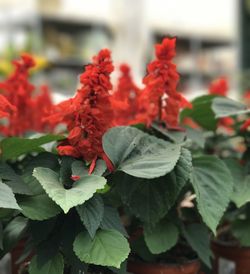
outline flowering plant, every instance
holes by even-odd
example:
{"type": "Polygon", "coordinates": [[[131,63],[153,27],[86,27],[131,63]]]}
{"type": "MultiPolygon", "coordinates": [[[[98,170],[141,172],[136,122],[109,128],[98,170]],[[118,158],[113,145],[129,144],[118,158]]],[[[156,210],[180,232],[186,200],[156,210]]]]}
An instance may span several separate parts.
{"type": "Polygon", "coordinates": [[[215,233],[221,218],[229,202],[233,189],[233,181],[232,176],[226,164],[216,156],[206,155],[203,148],[197,150],[190,146],[190,139],[196,144],[200,145],[196,138],[199,131],[192,135],[191,129],[185,127],[184,120],[188,118],[208,129],[214,129],[217,121],[211,105],[221,116],[221,101],[214,102],[214,95],[209,95],[198,99],[191,104],[177,90],[179,76],[173,61],[175,53],[175,39],[166,39],[160,44],[156,45],[156,59],[148,65],[147,75],[143,78],[144,88],[138,88],[132,79],[127,64],[121,67],[122,75],[117,86],[112,93],[110,78],[113,66],[109,50],[102,50],[85,69],[80,78],[81,85],[75,96],[56,105],[52,105],[46,90],[44,94],[33,95],[34,87],[28,82],[28,69],[33,66],[32,58],[24,55],[21,60],[15,62],[16,70],[0,87],[3,91],[1,96],[0,113],[6,120],[0,128],[1,133],[4,137],[1,141],[0,186],[3,193],[0,197],[0,201],[3,236],[0,246],[3,255],[12,249],[21,238],[25,239],[27,247],[19,262],[32,255],[29,271],[30,274],[49,273],[69,273],[98,272],[103,266],[116,273],[127,273],[124,262],[128,257],[131,248],[134,255],[144,260],[167,260],[179,245],[189,246],[206,264],[210,266],[209,230],[215,233]],[[196,194],[196,206],[188,211],[185,207],[191,203],[191,199],[185,198],[190,190],[196,194]],[[55,127],[61,123],[65,125],[67,130],[59,135],[53,135],[55,127]],[[41,132],[39,136],[26,137],[29,131],[41,132]],[[58,142],[56,147],[45,145],[52,142],[58,142]]]}

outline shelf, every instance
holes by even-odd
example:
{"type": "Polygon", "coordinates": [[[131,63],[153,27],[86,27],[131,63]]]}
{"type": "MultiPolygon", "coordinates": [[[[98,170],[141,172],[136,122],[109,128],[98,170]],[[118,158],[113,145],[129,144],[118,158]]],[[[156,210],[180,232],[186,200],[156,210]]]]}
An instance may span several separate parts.
{"type": "MultiPolygon", "coordinates": [[[[200,42],[200,44],[201,48],[206,49],[217,47],[230,46],[232,46],[234,42],[229,39],[222,39],[224,38],[219,39],[218,37],[209,37],[195,36],[191,36],[177,35],[175,36],[177,39],[177,47],[190,49],[191,42],[192,40],[200,42]]],[[[164,37],[168,36],[172,37],[171,36],[167,31],[163,32],[154,32],[155,37],[157,41],[159,41],[163,39],[164,37]]]]}
{"type": "Polygon", "coordinates": [[[51,67],[65,68],[79,70],[83,70],[85,65],[89,62],[82,60],[80,61],[76,59],[71,58],[73,59],[49,59],[48,61],[51,67]]]}
{"type": "Polygon", "coordinates": [[[68,30],[72,32],[87,29],[95,28],[102,29],[112,35],[111,27],[105,22],[100,21],[96,20],[81,19],[77,18],[62,16],[41,15],[41,20],[42,24],[47,25],[52,25],[56,27],[60,28],[66,31],[68,30]]]}

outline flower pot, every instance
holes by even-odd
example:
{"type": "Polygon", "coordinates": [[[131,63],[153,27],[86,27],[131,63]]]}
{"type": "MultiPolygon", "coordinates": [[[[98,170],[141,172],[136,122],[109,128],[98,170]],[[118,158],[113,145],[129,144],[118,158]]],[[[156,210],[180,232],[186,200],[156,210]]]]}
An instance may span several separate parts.
{"type": "Polygon", "coordinates": [[[213,240],[211,243],[211,247],[215,257],[214,260],[214,266],[213,264],[214,270],[213,274],[249,274],[250,272],[250,248],[237,246],[234,244],[232,244],[218,240],[213,240]]]}
{"type": "Polygon", "coordinates": [[[24,262],[20,263],[21,264],[16,264],[17,260],[19,259],[23,252],[26,244],[26,240],[22,239],[24,240],[20,240],[13,250],[11,252],[11,264],[12,274],[19,274],[20,272],[20,268],[22,268],[25,264],[29,262],[32,256],[32,254],[25,259],[24,262]]]}
{"type": "Polygon", "coordinates": [[[198,274],[200,269],[200,263],[198,260],[194,260],[189,262],[177,265],[178,264],[159,264],[147,263],[130,261],[128,264],[128,271],[134,274],[198,274]]]}

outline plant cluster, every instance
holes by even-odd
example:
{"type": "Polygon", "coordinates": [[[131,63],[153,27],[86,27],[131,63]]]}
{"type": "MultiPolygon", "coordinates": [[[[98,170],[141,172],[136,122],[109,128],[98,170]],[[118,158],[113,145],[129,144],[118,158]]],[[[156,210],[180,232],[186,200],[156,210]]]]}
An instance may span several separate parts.
{"type": "MultiPolygon", "coordinates": [[[[210,94],[197,98],[190,104],[177,89],[179,75],[174,61],[176,39],[165,38],[155,49],[155,59],[148,64],[143,88],[138,87],[131,78],[129,65],[122,65],[118,85],[113,89],[109,76],[114,69],[109,49],[101,50],[80,76],[80,86],[75,96],[56,105],[52,104],[47,88],[36,89],[29,81],[29,69],[34,66],[33,57],[26,55],[14,62],[15,70],[9,78],[0,84],[0,131],[1,135],[0,190],[0,251],[1,256],[12,250],[20,240],[25,241],[25,248],[18,262],[23,262],[30,258],[29,274],[96,273],[103,271],[110,273],[127,273],[126,263],[135,260],[150,262],[180,262],[200,258],[207,266],[211,266],[210,235],[216,233],[218,225],[224,226],[221,220],[231,200],[239,209],[237,216],[242,217],[243,207],[246,217],[235,222],[233,233],[240,239],[248,235],[242,234],[243,226],[249,225],[247,205],[250,195],[248,189],[249,179],[248,134],[246,130],[250,123],[245,117],[248,111],[244,105],[227,98],[227,82],[223,78],[210,85],[210,94]],[[244,139],[246,148],[232,147],[230,141],[240,134],[244,139]],[[64,125],[57,135],[59,125],[64,125]],[[221,132],[221,128],[228,129],[221,132]]],[[[235,211],[230,209],[226,212],[231,219],[235,211]]]]}

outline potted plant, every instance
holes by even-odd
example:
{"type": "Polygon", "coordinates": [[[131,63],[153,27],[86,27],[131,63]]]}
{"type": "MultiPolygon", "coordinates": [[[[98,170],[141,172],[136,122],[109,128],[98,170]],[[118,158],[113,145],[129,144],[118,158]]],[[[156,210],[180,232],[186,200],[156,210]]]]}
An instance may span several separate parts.
{"type": "MultiPolygon", "coordinates": [[[[225,163],[215,156],[208,156],[191,149],[188,132],[179,123],[179,112],[183,109],[192,107],[176,89],[179,77],[172,59],[175,54],[175,39],[164,39],[162,44],[156,45],[156,59],[148,65],[148,73],[144,79],[144,89],[138,89],[130,78],[128,68],[123,66],[120,85],[113,95],[109,94],[112,88],[110,77],[113,67],[109,50],[102,50],[85,69],[80,78],[81,86],[74,97],[55,105],[48,103],[44,98],[39,103],[32,97],[33,87],[28,81],[28,69],[33,66],[32,58],[26,56],[16,63],[16,72],[0,86],[6,99],[3,105],[4,116],[8,115],[8,123],[2,125],[1,132],[4,136],[0,144],[1,149],[0,184],[4,194],[0,196],[2,239],[1,256],[12,250],[19,241],[24,238],[24,249],[18,263],[26,260],[29,274],[50,273],[126,273],[126,260],[132,248],[129,271],[136,273],[142,273],[131,267],[131,261],[154,261],[152,273],[162,273],[162,266],[169,274],[169,263],[180,263],[179,267],[173,266],[180,273],[196,273],[199,268],[199,262],[188,262],[200,257],[206,264],[210,264],[209,237],[209,230],[215,233],[217,226],[230,199],[233,187],[232,177],[225,163]],[[183,198],[189,190],[195,193],[197,206],[190,210],[183,210],[183,198]],[[60,123],[67,127],[60,135],[46,134],[57,132],[60,123]],[[177,258],[180,253],[180,246],[185,246],[184,261],[177,258]],[[43,132],[39,135],[28,135],[28,131],[43,132]],[[28,107],[24,117],[22,99],[28,107]],[[39,108],[35,120],[31,119],[33,112],[39,108]],[[191,266],[190,272],[180,272],[191,266]],[[121,97],[123,92],[127,94],[126,98],[121,97]],[[145,251],[149,253],[150,257],[144,256],[145,251]]],[[[194,103],[193,109],[184,110],[181,118],[190,116],[197,107],[194,103]]]]}
{"type": "Polygon", "coordinates": [[[231,202],[222,220],[218,230],[216,238],[212,242],[212,249],[215,255],[215,263],[214,265],[215,273],[226,273],[227,270],[238,274],[245,273],[249,267],[249,244],[250,244],[248,236],[249,232],[249,203],[250,199],[249,192],[249,167],[249,134],[248,130],[249,120],[247,119],[243,124],[239,122],[235,125],[235,135],[238,139],[237,146],[241,148],[240,150],[231,151],[229,156],[225,161],[234,179],[234,190],[231,198],[231,202]],[[242,150],[242,146],[246,148],[242,150]]]}
{"type": "MultiPolygon", "coordinates": [[[[209,230],[216,233],[216,228],[229,202],[233,188],[232,176],[224,162],[215,156],[204,155],[204,149],[193,150],[189,145],[190,137],[198,146],[203,146],[197,135],[202,136],[202,132],[183,128],[179,123],[179,112],[182,108],[190,105],[176,90],[178,79],[176,68],[172,61],[175,51],[175,39],[165,39],[163,43],[156,46],[156,59],[148,65],[148,73],[144,79],[145,88],[139,98],[139,107],[135,121],[144,118],[144,124],[149,126],[143,129],[151,138],[155,138],[155,144],[163,140],[169,143],[168,147],[175,146],[171,149],[176,158],[175,164],[168,172],[155,178],[159,168],[153,165],[153,158],[147,159],[139,167],[148,167],[148,174],[140,174],[138,170],[129,170],[138,167],[130,160],[125,164],[119,162],[132,153],[134,145],[140,142],[146,146],[145,152],[153,149],[144,141],[140,141],[140,132],[135,128],[113,128],[104,137],[104,150],[108,156],[118,169],[109,176],[109,182],[113,182],[114,196],[119,196],[125,219],[129,220],[127,228],[129,232],[132,252],[132,256],[129,261],[128,270],[134,273],[197,273],[201,264],[196,260],[199,256],[208,266],[210,265],[209,230]],[[180,202],[189,190],[196,194],[196,206],[191,211],[185,212],[180,207],[189,201],[180,202]],[[128,149],[123,148],[113,152],[107,151],[113,146],[121,148],[123,141],[128,149]],[[111,133],[115,135],[107,145],[107,139],[111,133]],[[119,156],[118,151],[125,151],[125,156],[119,156]],[[181,149],[179,153],[173,148],[177,146],[181,149]],[[154,174],[149,170],[154,167],[154,174]]],[[[218,123],[211,108],[215,96],[209,95],[196,101],[192,109],[186,109],[181,114],[181,119],[197,116],[205,124],[209,119],[214,123],[218,123]],[[207,120],[201,117],[205,110],[211,113],[207,120]],[[206,105],[206,109],[198,103],[204,100],[206,105]]],[[[158,154],[158,166],[161,162],[160,155],[164,150],[162,146],[158,154]]],[[[171,151],[164,153],[169,160],[165,159],[166,164],[170,159],[171,151]]]]}
{"type": "Polygon", "coordinates": [[[191,117],[198,127],[208,130],[213,130],[213,133],[207,135],[204,150],[208,153],[215,154],[221,158],[227,166],[233,178],[233,191],[229,201],[231,201],[221,221],[216,233],[216,237],[213,237],[211,242],[212,250],[215,256],[214,261],[214,272],[219,274],[228,273],[247,273],[249,268],[249,243],[248,238],[249,226],[248,228],[249,218],[248,211],[249,205],[248,182],[249,172],[248,168],[249,150],[249,139],[248,135],[249,119],[247,119],[247,114],[250,110],[245,105],[227,98],[228,85],[223,78],[213,82],[210,88],[210,93],[216,97],[206,96],[199,97],[193,102],[194,108],[192,111],[186,114],[191,117]],[[215,115],[209,115],[205,122],[198,114],[202,106],[204,117],[212,112],[215,115]]]}

